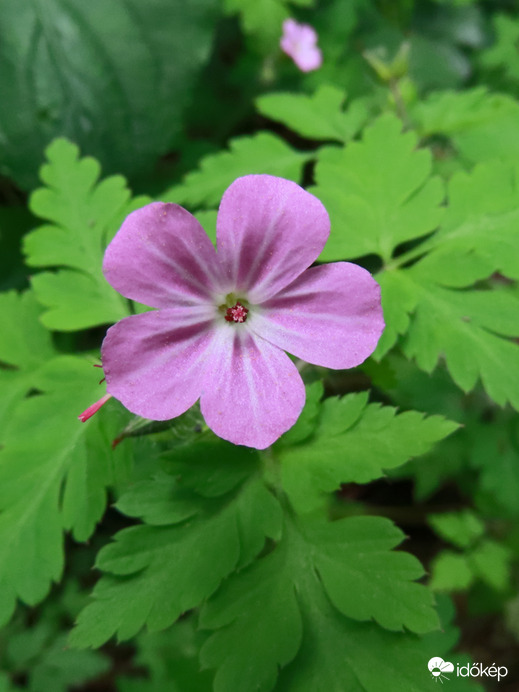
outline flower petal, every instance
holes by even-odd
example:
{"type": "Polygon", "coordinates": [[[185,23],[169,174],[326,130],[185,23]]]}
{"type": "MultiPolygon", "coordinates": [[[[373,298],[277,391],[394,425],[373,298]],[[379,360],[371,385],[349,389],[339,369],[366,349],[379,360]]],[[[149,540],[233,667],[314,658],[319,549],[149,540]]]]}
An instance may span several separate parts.
{"type": "Polygon", "coordinates": [[[288,19],[283,22],[283,35],[280,42],[281,49],[293,59],[295,63],[304,73],[319,68],[322,63],[322,54],[320,50],[317,46],[317,41],[318,37],[316,31],[310,26],[306,24],[299,24],[292,19],[288,19]]]}
{"type": "Polygon", "coordinates": [[[351,368],[363,362],[374,350],[384,328],[379,286],[368,271],[355,264],[344,262],[338,262],[309,269],[280,293],[250,313],[248,323],[250,329],[273,344],[310,363],[336,369],[351,368]]]}
{"type": "Polygon", "coordinates": [[[102,361],[107,383],[107,391],[123,403],[126,408],[137,415],[155,420],[165,420],[173,418],[184,412],[196,402],[202,392],[204,364],[208,357],[213,331],[209,308],[190,308],[166,309],[132,316],[122,320],[109,329],[102,345],[102,361]]]}
{"type": "Polygon", "coordinates": [[[154,307],[169,307],[180,304],[187,305],[207,300],[219,283],[218,264],[214,247],[199,223],[191,214],[178,205],[155,202],[131,213],[125,220],[105,252],[103,270],[106,279],[117,291],[126,297],[154,307]]]}
{"type": "Polygon", "coordinates": [[[201,411],[208,426],[219,436],[233,443],[263,449],[270,445],[295,423],[301,412],[305,399],[305,389],[297,369],[285,353],[259,338],[252,336],[244,326],[225,325],[217,330],[217,337],[211,345],[212,363],[207,369],[204,391],[201,398],[201,411]]]}
{"type": "Polygon", "coordinates": [[[217,240],[218,254],[223,266],[227,290],[245,294],[250,302],[255,303],[264,301],[285,287],[310,266],[320,253],[329,235],[330,223],[328,215],[321,202],[294,182],[267,175],[249,175],[236,180],[224,193],[217,216],[217,240]]]}

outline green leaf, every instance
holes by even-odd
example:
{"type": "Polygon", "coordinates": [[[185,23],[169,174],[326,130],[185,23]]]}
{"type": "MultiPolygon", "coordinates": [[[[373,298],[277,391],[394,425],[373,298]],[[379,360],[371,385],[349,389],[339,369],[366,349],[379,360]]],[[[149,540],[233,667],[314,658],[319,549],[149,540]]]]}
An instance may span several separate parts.
{"type": "Polygon", "coordinates": [[[478,87],[473,89],[460,92],[448,91],[431,94],[426,100],[417,104],[412,110],[412,116],[420,133],[424,136],[439,135],[448,136],[455,151],[462,161],[473,163],[499,159],[515,162],[519,153],[518,131],[519,103],[509,95],[491,93],[484,87],[478,87]]]}
{"type": "MultiPolygon", "coordinates": [[[[116,541],[102,549],[98,556],[97,567],[109,573],[101,578],[94,590],[94,601],[80,615],[70,638],[71,645],[78,647],[98,646],[116,633],[120,640],[133,637],[145,624],[150,632],[169,627],[184,611],[197,606],[214,592],[224,578],[234,569],[249,563],[263,547],[266,536],[275,538],[279,535],[280,509],[274,498],[257,477],[253,476],[242,485],[240,490],[212,501],[199,497],[199,512],[185,521],[181,513],[169,512],[167,516],[176,523],[168,525],[142,525],[123,530],[116,535],[116,541]]],[[[164,499],[163,478],[153,480],[160,505],[168,513],[164,499]]],[[[168,482],[168,489],[173,490],[170,501],[175,502],[175,488],[168,482]]],[[[122,497],[121,506],[131,509],[133,503],[127,503],[122,497]]],[[[163,521],[162,515],[155,518],[157,524],[163,521]]]]}
{"type": "Polygon", "coordinates": [[[41,392],[23,400],[13,412],[4,432],[4,447],[0,453],[0,578],[3,596],[9,604],[15,595],[32,606],[45,596],[52,580],[60,579],[63,566],[63,528],[71,529],[76,540],[87,540],[105,510],[107,486],[123,480],[127,472],[128,450],[111,450],[110,443],[122,425],[120,407],[110,405],[90,421],[81,425],[76,416],[100,396],[98,375],[87,361],[68,356],[52,359],[34,375],[33,386],[41,392]]]}
{"type": "Polygon", "coordinates": [[[419,263],[411,274],[416,281],[419,300],[410,329],[402,345],[407,356],[416,358],[418,366],[429,373],[434,369],[440,355],[444,357],[451,376],[458,386],[466,392],[474,388],[479,377],[488,394],[497,404],[504,405],[508,400],[517,409],[519,405],[519,369],[516,365],[519,354],[519,346],[504,337],[517,335],[519,328],[513,317],[519,309],[519,301],[510,295],[495,291],[457,291],[449,290],[425,281],[420,285],[419,263]]]}
{"type": "Polygon", "coordinates": [[[183,487],[188,488],[205,497],[217,497],[228,493],[238,486],[259,467],[259,456],[255,450],[241,446],[233,445],[212,435],[187,444],[175,447],[161,456],[167,471],[178,475],[179,481],[183,487]]]}
{"type": "MultiPolygon", "coordinates": [[[[357,689],[355,654],[350,650],[348,633],[370,632],[363,640],[364,660],[373,661],[362,674],[367,675],[377,655],[370,645],[372,639],[385,638],[381,630],[374,625],[362,626],[349,619],[369,620],[373,617],[396,629],[406,622],[422,631],[437,628],[437,618],[431,606],[431,597],[425,587],[407,582],[423,573],[418,562],[411,556],[388,551],[404,537],[389,521],[381,518],[358,517],[329,523],[287,525],[284,540],[268,555],[228,580],[202,610],[201,627],[215,630],[201,650],[201,660],[204,665],[218,668],[215,680],[215,692],[233,689],[271,690],[274,685],[278,666],[287,664],[297,653],[302,638],[302,651],[296,660],[299,665],[289,667],[275,689],[316,690],[332,674],[335,681],[332,690],[357,689]],[[341,644],[342,655],[336,660],[332,646],[333,667],[326,647],[331,638],[341,644]],[[381,575],[387,569],[391,575],[387,592],[381,575]],[[340,687],[337,687],[337,665],[341,666],[340,687]],[[295,671],[296,683],[289,671],[295,671]]],[[[352,646],[361,650],[361,643],[352,646]]]]}
{"type": "Polygon", "coordinates": [[[98,652],[88,651],[76,651],[66,648],[66,635],[59,635],[44,652],[40,659],[33,667],[30,673],[29,688],[32,692],[66,692],[71,688],[98,676],[108,671],[110,667],[110,661],[98,652]]]}
{"type": "Polygon", "coordinates": [[[483,535],[485,531],[485,524],[471,511],[467,509],[461,512],[449,512],[441,514],[429,515],[428,521],[436,533],[459,548],[468,548],[475,541],[483,535]]]}
{"type": "Polygon", "coordinates": [[[0,361],[21,370],[33,370],[55,354],[51,337],[48,331],[41,326],[38,319],[41,309],[30,290],[20,294],[11,290],[10,292],[0,293],[0,310],[5,325],[9,325],[9,329],[3,329],[0,338],[0,361]]]}
{"type": "Polygon", "coordinates": [[[416,558],[405,552],[388,552],[403,540],[404,534],[389,521],[378,517],[354,517],[344,520],[321,524],[308,520],[303,529],[313,564],[320,576],[325,590],[333,603],[345,616],[362,621],[373,619],[386,629],[397,631],[404,627],[421,634],[437,627],[437,618],[432,606],[432,598],[423,586],[411,582],[423,576],[423,569],[416,558]]]}
{"type": "Polygon", "coordinates": [[[519,278],[519,260],[517,256],[517,225],[519,221],[519,187],[518,182],[519,168],[499,161],[478,165],[471,173],[459,172],[453,175],[448,188],[449,203],[441,227],[432,239],[427,249],[432,250],[420,263],[417,269],[422,277],[426,277],[440,284],[455,287],[467,286],[498,271],[511,278],[519,278]]]}
{"type": "Polygon", "coordinates": [[[400,334],[405,334],[409,328],[411,321],[411,315],[416,307],[418,300],[413,282],[408,280],[406,273],[402,272],[385,271],[376,275],[376,279],[381,289],[381,296],[385,327],[373,356],[377,360],[381,359],[395,344],[400,334]]]}
{"type": "Polygon", "coordinates": [[[8,328],[3,330],[0,336],[0,364],[7,367],[0,367],[0,384],[2,395],[0,399],[0,430],[4,431],[14,409],[32,387],[34,374],[41,365],[55,354],[50,333],[41,324],[38,319],[42,310],[36,300],[32,291],[27,291],[21,294],[12,291],[0,294],[0,312],[8,328]]]}
{"type": "Polygon", "coordinates": [[[107,5],[103,0],[94,0],[86,5],[78,0],[61,0],[42,6],[36,2],[27,3],[21,13],[18,0],[5,0],[0,6],[0,42],[3,47],[0,65],[5,87],[2,94],[3,107],[0,116],[0,151],[4,175],[13,176],[23,188],[34,187],[43,148],[55,137],[63,135],[78,143],[84,151],[100,160],[106,170],[144,178],[153,168],[159,156],[167,153],[182,136],[182,113],[190,99],[193,85],[210,52],[218,6],[216,0],[201,0],[188,4],[166,0],[149,0],[145,8],[136,0],[114,0],[107,5]]]}
{"type": "Polygon", "coordinates": [[[438,591],[465,591],[470,587],[474,580],[474,576],[473,571],[470,566],[466,555],[455,553],[453,551],[445,550],[436,556],[431,565],[431,570],[432,574],[430,582],[431,589],[438,591]]]}
{"type": "Polygon", "coordinates": [[[122,177],[114,176],[99,182],[100,167],[97,161],[89,157],[79,158],[78,147],[63,139],[57,139],[47,148],[46,153],[49,162],[41,168],[41,177],[46,186],[32,193],[30,204],[33,213],[52,222],[37,229],[25,237],[24,248],[29,266],[37,267],[64,267],[56,272],[43,272],[33,277],[33,286],[38,300],[49,309],[42,315],[42,321],[49,329],[74,330],[114,322],[129,314],[128,304],[106,281],[102,273],[102,261],[104,249],[126,215],[149,200],[142,198],[130,202],[130,193],[122,177]]]}
{"type": "Polygon", "coordinates": [[[160,196],[164,202],[173,202],[191,207],[202,206],[206,207],[217,206],[226,188],[238,177],[250,174],[270,174],[299,182],[301,178],[303,165],[310,158],[310,154],[299,152],[289,146],[280,138],[268,132],[259,132],[254,135],[236,138],[230,142],[230,150],[208,155],[201,162],[199,170],[189,173],[181,184],[168,190],[160,196]]]}
{"type": "MultiPolygon", "coordinates": [[[[281,672],[276,691],[312,692],[323,689],[335,692],[354,690],[361,692],[385,692],[389,689],[423,692],[428,673],[427,661],[434,656],[443,655],[446,660],[466,662],[468,656],[448,651],[459,640],[459,633],[450,623],[456,611],[448,599],[439,597],[439,611],[442,618],[442,632],[432,632],[419,638],[412,635],[388,632],[371,623],[357,623],[338,615],[329,602],[319,590],[318,581],[314,576],[313,583],[310,579],[300,591],[306,605],[304,638],[297,658],[281,672]]],[[[482,690],[460,678],[456,683],[456,691],[482,690]]]]}
{"type": "Polygon", "coordinates": [[[507,76],[515,81],[519,80],[519,57],[517,51],[517,43],[519,39],[519,23],[516,17],[510,17],[503,14],[499,14],[494,17],[494,27],[496,35],[496,41],[482,54],[482,61],[485,66],[493,68],[501,68],[507,75],[507,76]]]}
{"type": "Polygon", "coordinates": [[[330,214],[332,229],[330,238],[320,257],[324,261],[357,257],[372,253],[380,255],[385,261],[389,260],[395,247],[401,243],[430,233],[440,222],[442,209],[438,206],[443,198],[443,187],[440,178],[429,178],[431,170],[431,156],[428,150],[416,150],[417,138],[413,132],[402,133],[402,122],[395,116],[386,113],[365,130],[362,141],[349,144],[347,148],[323,148],[316,167],[317,186],[310,190],[321,199],[330,214]]]}
{"type": "Polygon", "coordinates": [[[434,444],[457,429],[458,425],[439,416],[424,417],[421,413],[411,411],[395,415],[396,409],[375,404],[367,405],[367,396],[363,394],[350,394],[341,399],[333,398],[326,399],[322,405],[320,423],[312,436],[302,444],[279,450],[283,486],[295,508],[300,512],[311,511],[323,502],[323,494],[337,490],[341,484],[350,482],[367,483],[384,475],[384,469],[393,468],[404,463],[411,457],[421,455],[430,449],[434,444]]]}
{"type": "Polygon", "coordinates": [[[180,485],[174,477],[164,474],[159,474],[154,479],[140,481],[132,484],[119,499],[115,505],[119,511],[126,515],[140,518],[148,524],[154,526],[162,526],[177,523],[194,516],[201,511],[200,503],[192,491],[187,490],[180,485]]]}
{"type": "Polygon", "coordinates": [[[343,104],[346,98],[345,92],[330,84],[321,84],[313,95],[289,93],[271,93],[260,96],[256,101],[256,106],[261,114],[275,121],[280,122],[301,136],[311,139],[337,140],[344,143],[350,140],[360,131],[370,115],[370,110],[366,102],[362,100],[355,100],[349,106],[346,112],[343,111],[343,104]]]}
{"type": "Polygon", "coordinates": [[[509,401],[516,409],[519,405],[519,387],[518,346],[510,338],[519,336],[519,328],[513,316],[519,311],[518,296],[512,291],[471,287],[475,282],[485,279],[497,271],[513,278],[519,277],[519,266],[516,249],[516,231],[518,219],[519,191],[515,167],[499,162],[491,162],[476,167],[472,174],[460,173],[454,175],[449,186],[449,204],[441,227],[435,234],[418,246],[391,261],[380,277],[388,332],[376,353],[379,358],[396,340],[397,333],[407,332],[401,344],[406,356],[415,358],[418,366],[427,372],[433,371],[440,357],[444,357],[452,378],[463,391],[471,391],[479,378],[492,400],[502,405],[509,401]],[[421,255],[421,259],[408,269],[395,269],[407,264],[421,255]]]}
{"type": "Polygon", "coordinates": [[[279,666],[285,665],[294,658],[300,645],[302,630],[301,616],[292,580],[293,576],[285,549],[279,547],[272,554],[257,562],[249,569],[230,579],[204,609],[201,621],[202,628],[218,629],[203,647],[200,660],[205,667],[218,668],[215,680],[215,692],[243,689],[271,690],[274,686],[279,666]]]}
{"type": "Polygon", "coordinates": [[[479,470],[479,489],[486,497],[490,496],[505,517],[516,517],[519,511],[517,499],[519,495],[519,441],[517,437],[517,418],[509,412],[505,411],[499,415],[496,415],[490,424],[484,425],[478,420],[470,429],[471,436],[469,452],[472,465],[479,470]]]}
{"type": "Polygon", "coordinates": [[[486,540],[477,546],[470,554],[468,558],[475,575],[482,579],[483,581],[496,590],[503,591],[510,586],[511,576],[510,563],[511,559],[510,550],[505,546],[493,540],[486,540]]]}

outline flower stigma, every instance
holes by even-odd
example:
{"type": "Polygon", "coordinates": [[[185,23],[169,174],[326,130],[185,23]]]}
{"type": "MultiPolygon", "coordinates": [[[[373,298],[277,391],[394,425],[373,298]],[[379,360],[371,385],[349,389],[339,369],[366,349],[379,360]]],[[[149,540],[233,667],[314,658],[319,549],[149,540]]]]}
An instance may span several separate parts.
{"type": "Polygon", "coordinates": [[[219,306],[218,310],[224,317],[227,322],[233,323],[242,323],[246,321],[250,309],[244,304],[248,302],[242,298],[240,299],[233,293],[229,293],[225,298],[225,302],[219,306]]]}
{"type": "Polygon", "coordinates": [[[235,305],[226,309],[225,320],[229,322],[233,322],[242,323],[246,321],[249,310],[245,307],[238,301],[237,301],[235,305]]]}

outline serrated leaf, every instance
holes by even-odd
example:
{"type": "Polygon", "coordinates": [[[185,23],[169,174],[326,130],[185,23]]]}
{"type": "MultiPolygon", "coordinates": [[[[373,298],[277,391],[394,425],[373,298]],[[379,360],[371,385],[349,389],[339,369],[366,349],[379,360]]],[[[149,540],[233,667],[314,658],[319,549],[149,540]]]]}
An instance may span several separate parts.
{"type": "Polygon", "coordinates": [[[519,221],[519,169],[503,162],[497,161],[476,166],[471,173],[459,172],[453,175],[448,188],[449,203],[441,227],[433,239],[428,249],[432,251],[420,262],[419,271],[421,277],[426,277],[440,284],[455,287],[467,286],[498,271],[511,278],[519,278],[519,260],[517,256],[517,228],[519,221]]]}
{"type": "Polygon", "coordinates": [[[313,95],[289,93],[272,93],[263,95],[257,98],[256,105],[261,114],[273,120],[280,122],[301,136],[312,139],[337,140],[344,143],[348,141],[358,133],[369,118],[370,110],[367,103],[360,99],[352,102],[344,113],[343,106],[346,96],[344,91],[330,84],[321,84],[313,95]]]}
{"type": "Polygon", "coordinates": [[[322,405],[320,422],[313,436],[302,444],[279,450],[283,486],[295,508],[300,512],[311,511],[323,502],[323,494],[337,490],[343,482],[367,483],[383,475],[384,471],[404,463],[411,457],[425,453],[438,441],[454,431],[458,425],[439,416],[425,418],[423,414],[413,411],[396,414],[396,409],[373,404],[366,406],[367,398],[364,394],[350,394],[341,399],[329,398],[322,405]]]}
{"type": "Polygon", "coordinates": [[[471,391],[479,378],[492,400],[502,405],[509,401],[515,408],[519,406],[518,392],[519,388],[518,348],[511,338],[519,336],[519,328],[515,316],[519,309],[519,301],[513,291],[473,289],[472,285],[498,271],[514,278],[519,275],[516,245],[519,192],[515,167],[499,162],[491,162],[477,167],[471,174],[460,173],[453,176],[449,189],[450,203],[440,229],[424,242],[387,265],[391,277],[380,276],[383,304],[388,308],[385,316],[389,335],[383,338],[378,357],[395,341],[395,333],[408,330],[401,344],[406,356],[415,358],[418,366],[427,372],[433,371],[440,357],[444,357],[452,378],[463,391],[471,391]],[[409,269],[395,269],[421,256],[409,269]],[[414,311],[410,320],[409,309],[414,311]]]}
{"type": "Polygon", "coordinates": [[[88,157],[80,158],[78,148],[64,139],[57,139],[45,150],[49,162],[41,168],[41,177],[46,186],[32,193],[30,207],[34,214],[54,223],[42,226],[25,236],[24,245],[28,265],[35,267],[62,267],[58,272],[42,272],[33,278],[33,286],[38,300],[49,309],[41,319],[50,329],[73,330],[114,322],[129,314],[128,304],[106,281],[102,273],[102,261],[104,248],[119,226],[123,218],[134,209],[149,201],[143,197],[130,202],[130,193],[122,177],[115,176],[99,181],[100,167],[96,160],[88,157]]]}
{"type": "Polygon", "coordinates": [[[423,576],[423,569],[415,557],[405,552],[388,552],[404,539],[404,534],[386,519],[378,517],[355,517],[330,523],[306,522],[304,533],[307,543],[306,548],[329,597],[338,610],[349,617],[361,621],[373,619],[386,629],[398,631],[404,626],[415,632],[422,633],[437,628],[437,618],[432,606],[432,598],[423,586],[411,582],[423,576]]]}
{"type": "Polygon", "coordinates": [[[425,235],[434,229],[440,221],[442,210],[439,206],[444,194],[440,178],[429,178],[431,170],[431,156],[428,150],[416,150],[417,138],[413,132],[402,133],[402,122],[395,116],[386,113],[365,130],[362,141],[352,143],[344,149],[325,149],[319,158],[316,168],[317,186],[310,190],[322,200],[330,215],[332,227],[330,238],[320,257],[324,261],[358,257],[372,253],[380,255],[385,261],[389,260],[395,247],[405,241],[425,235]]]}
{"type": "Polygon", "coordinates": [[[272,689],[275,683],[279,666],[285,665],[294,658],[300,645],[302,630],[301,618],[285,549],[281,548],[264,559],[257,562],[248,570],[228,582],[204,609],[201,621],[202,628],[219,629],[210,638],[201,650],[201,662],[205,667],[218,668],[214,686],[215,692],[223,692],[233,689],[253,689],[264,691],[272,689]]]}
{"type": "MultiPolygon", "coordinates": [[[[409,584],[407,580],[421,575],[421,568],[413,557],[390,553],[388,549],[401,540],[402,534],[385,519],[360,517],[329,523],[287,525],[285,537],[272,553],[229,579],[202,610],[201,627],[215,630],[201,650],[202,663],[216,668],[215,691],[253,688],[266,692],[274,687],[278,666],[287,664],[298,652],[302,633],[303,650],[296,660],[302,664],[288,668],[286,677],[282,672],[277,690],[319,689],[330,668],[326,651],[327,633],[331,631],[342,649],[340,687],[336,687],[338,660],[334,660],[332,690],[357,689],[355,655],[349,649],[347,632],[371,632],[363,641],[366,645],[372,636],[376,640],[385,636],[377,626],[362,626],[341,613],[347,611],[351,617],[365,620],[378,617],[398,630],[407,617],[423,631],[437,628],[437,618],[431,607],[431,596],[423,586],[409,584]],[[394,572],[395,600],[383,587],[383,580],[376,586],[382,561],[391,564],[392,556],[401,564],[394,572]],[[414,598],[406,588],[416,589],[415,613],[407,613],[406,608],[414,598]],[[369,553],[381,562],[373,574],[369,565],[369,553]],[[364,577],[365,581],[359,592],[356,583],[364,577]],[[353,601],[362,593],[360,606],[353,601]],[[290,671],[294,671],[298,683],[293,681],[290,671]],[[317,669],[321,676],[321,683],[317,684],[317,669]],[[302,677],[297,673],[302,669],[306,671],[302,677]],[[338,569],[344,580],[337,579],[338,569]],[[333,608],[326,593],[333,599],[333,608]]],[[[364,654],[367,661],[374,654],[367,645],[364,654]]]]}
{"type": "MultiPolygon", "coordinates": [[[[97,584],[94,590],[94,600],[79,616],[76,627],[71,634],[70,643],[76,647],[98,646],[116,633],[120,640],[133,637],[145,624],[150,632],[163,629],[173,623],[183,612],[198,605],[215,591],[219,584],[232,570],[249,562],[262,548],[267,535],[275,538],[279,535],[280,515],[279,505],[258,478],[253,476],[236,492],[213,501],[199,498],[200,512],[182,523],[180,516],[174,516],[176,524],[159,526],[143,525],[123,530],[116,535],[116,542],[105,547],[98,555],[97,566],[108,573],[97,584]]],[[[160,503],[164,503],[161,478],[154,481],[160,503]]]]}
{"type": "Polygon", "coordinates": [[[348,689],[363,692],[388,692],[388,680],[393,688],[412,692],[423,692],[424,667],[429,659],[438,653],[439,645],[431,646],[427,640],[410,635],[386,631],[372,623],[361,623],[353,621],[337,613],[323,594],[315,579],[306,584],[301,596],[305,609],[305,627],[302,645],[298,655],[292,663],[281,671],[276,692],[314,692],[321,689],[331,692],[343,692],[348,689]]]}
{"type": "Polygon", "coordinates": [[[452,378],[465,393],[473,389],[479,377],[489,395],[496,403],[503,405],[508,401],[517,409],[519,405],[519,368],[514,365],[518,362],[519,346],[511,341],[498,335],[509,336],[519,333],[519,328],[513,317],[519,309],[519,302],[513,297],[500,292],[478,291],[452,291],[427,282],[419,284],[419,263],[413,270],[419,299],[412,323],[402,345],[407,356],[415,358],[418,366],[430,373],[436,365],[439,357],[443,355],[452,378]]]}
{"type": "Polygon", "coordinates": [[[254,135],[235,138],[230,143],[230,150],[208,155],[201,161],[200,169],[189,173],[181,184],[168,190],[161,195],[162,201],[178,203],[190,207],[206,207],[217,206],[225,189],[238,177],[249,174],[270,174],[296,181],[300,180],[304,163],[309,159],[311,155],[294,150],[278,137],[268,132],[259,132],[254,135]]]}
{"type": "Polygon", "coordinates": [[[32,384],[42,392],[23,400],[13,412],[4,433],[4,447],[0,453],[0,549],[0,582],[4,585],[7,601],[11,593],[32,606],[45,596],[52,580],[59,580],[63,566],[62,541],[63,528],[70,529],[77,540],[84,540],[90,536],[106,505],[106,486],[125,476],[129,453],[121,449],[112,452],[109,443],[116,435],[122,422],[119,407],[110,407],[86,424],[80,424],[76,415],[99,396],[98,378],[89,362],[75,357],[63,356],[54,359],[38,370],[32,384]]]}

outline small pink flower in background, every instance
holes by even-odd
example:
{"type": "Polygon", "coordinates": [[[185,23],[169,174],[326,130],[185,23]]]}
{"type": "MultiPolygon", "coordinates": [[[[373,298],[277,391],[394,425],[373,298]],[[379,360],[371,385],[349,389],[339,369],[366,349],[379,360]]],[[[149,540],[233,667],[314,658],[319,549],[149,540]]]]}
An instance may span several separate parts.
{"type": "Polygon", "coordinates": [[[318,37],[316,32],[311,26],[304,24],[300,24],[292,19],[286,19],[283,23],[283,34],[280,43],[280,47],[286,54],[292,58],[299,69],[304,72],[312,71],[319,68],[322,63],[322,55],[320,50],[317,46],[317,41],[318,37]]]}
{"type": "Polygon", "coordinates": [[[299,372],[284,350],[311,363],[335,369],[352,368],[365,360],[373,351],[384,328],[379,287],[367,270],[344,261],[308,269],[321,252],[329,235],[329,216],[319,200],[291,181],[266,175],[250,175],[237,179],[224,193],[217,217],[217,252],[196,218],[177,204],[152,203],[130,214],[106,250],[103,267],[107,280],[121,295],[159,309],[126,318],[109,328],[101,350],[108,392],[135,414],[154,420],[167,420],[182,414],[200,398],[201,411],[208,426],[219,436],[234,443],[262,449],[270,445],[295,423],[305,402],[305,389],[299,372]]]}

